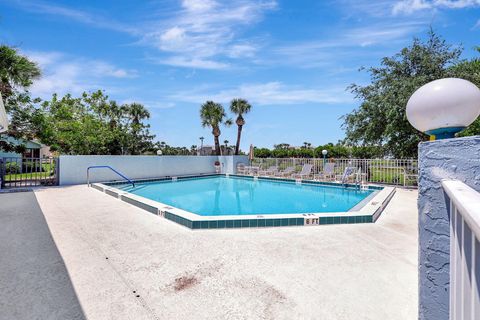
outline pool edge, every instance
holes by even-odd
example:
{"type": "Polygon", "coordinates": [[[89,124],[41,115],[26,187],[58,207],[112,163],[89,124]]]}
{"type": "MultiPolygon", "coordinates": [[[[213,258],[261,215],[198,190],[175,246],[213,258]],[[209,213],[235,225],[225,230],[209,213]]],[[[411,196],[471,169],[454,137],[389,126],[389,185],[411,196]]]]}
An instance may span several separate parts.
{"type": "MultiPolygon", "coordinates": [[[[369,186],[369,189],[376,190],[376,195],[357,210],[345,212],[325,213],[300,213],[268,215],[268,218],[261,215],[224,216],[220,219],[216,216],[202,216],[133,194],[121,190],[114,187],[119,182],[109,182],[105,183],[95,183],[91,185],[95,189],[149,212],[193,230],[212,229],[266,228],[273,227],[304,226],[326,225],[333,224],[345,224],[372,223],[376,222],[392,198],[396,191],[396,187],[389,187],[369,186]]],[[[173,179],[181,179],[214,176],[226,176],[222,174],[210,174],[206,175],[195,175],[138,180],[135,182],[149,182],[173,179]]],[[[326,183],[308,180],[302,180],[302,183],[309,184],[317,184],[339,186],[339,184],[331,183],[326,183]]],[[[228,175],[235,177],[247,177],[239,175],[228,175]]],[[[262,179],[275,180],[277,179],[261,178],[262,179]]],[[[292,179],[283,179],[285,180],[292,181],[292,179]]]]}

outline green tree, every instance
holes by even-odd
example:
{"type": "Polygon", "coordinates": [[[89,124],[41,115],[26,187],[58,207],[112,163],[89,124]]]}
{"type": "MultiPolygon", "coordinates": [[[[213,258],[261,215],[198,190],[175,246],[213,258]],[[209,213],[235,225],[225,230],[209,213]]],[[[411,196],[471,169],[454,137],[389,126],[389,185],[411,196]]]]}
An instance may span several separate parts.
{"type": "MultiPolygon", "coordinates": [[[[480,57],[475,57],[470,60],[464,60],[457,64],[451,67],[449,71],[452,77],[456,77],[464,79],[470,81],[479,87],[480,87],[480,57]]],[[[465,136],[480,135],[480,116],[469,127],[458,134],[460,136],[465,136]]],[[[480,47],[476,47],[475,50],[480,55],[480,47]]]]}
{"type": "Polygon", "coordinates": [[[203,127],[211,127],[214,139],[216,154],[220,156],[220,148],[219,137],[221,134],[220,125],[223,124],[229,125],[230,121],[225,119],[226,115],[225,110],[221,104],[211,101],[207,101],[201,106],[200,113],[201,122],[203,127]]]}
{"type": "Polygon", "coordinates": [[[288,149],[290,148],[290,144],[286,143],[282,143],[274,145],[274,149],[288,149]]]}
{"type": "Polygon", "coordinates": [[[141,104],[137,103],[132,103],[124,106],[127,116],[131,121],[129,124],[130,129],[129,142],[129,148],[130,154],[136,155],[141,153],[144,149],[148,148],[150,143],[154,136],[150,135],[149,130],[150,125],[143,123],[150,118],[150,114],[148,110],[141,104]]]}
{"type": "Polygon", "coordinates": [[[27,88],[32,84],[34,80],[39,78],[41,74],[40,68],[38,66],[35,62],[29,60],[27,57],[20,55],[16,49],[5,45],[0,45],[0,91],[3,97],[7,98],[14,93],[15,87],[27,88]]]}
{"type": "Polygon", "coordinates": [[[361,106],[344,117],[343,127],[346,132],[346,140],[348,144],[359,145],[382,146],[389,155],[400,158],[417,156],[417,147],[419,142],[428,139],[426,135],[414,129],[409,123],[406,117],[406,105],[409,98],[417,88],[431,81],[450,76],[452,66],[458,63],[462,50],[457,47],[452,47],[432,31],[430,31],[425,41],[415,38],[410,46],[403,49],[392,57],[386,57],[382,59],[380,67],[372,67],[368,69],[371,79],[371,83],[365,86],[354,84],[349,87],[356,97],[361,100],[361,106]]]}
{"type": "Polygon", "coordinates": [[[110,100],[101,90],[91,93],[85,93],[77,99],[68,94],[61,98],[54,94],[51,100],[43,102],[40,111],[42,115],[37,117],[38,137],[44,143],[53,147],[61,153],[68,154],[140,154],[146,152],[153,152],[154,146],[152,142],[154,136],[150,135],[148,131],[148,125],[143,122],[149,115],[142,105],[134,104],[127,104],[120,106],[114,101],[110,100]]]}
{"type": "MultiPolygon", "coordinates": [[[[26,57],[18,53],[17,49],[4,45],[0,45],[0,93],[3,99],[6,111],[10,118],[10,124],[8,130],[5,134],[14,138],[19,139],[32,140],[35,136],[35,122],[39,121],[35,104],[39,102],[39,99],[32,99],[30,95],[26,90],[33,82],[34,80],[39,78],[41,74],[40,70],[37,64],[26,57]]],[[[17,145],[9,143],[7,141],[0,139],[0,149],[7,151],[23,152],[25,148],[23,145],[17,145]]]]}
{"type": "Polygon", "coordinates": [[[271,151],[267,148],[259,148],[255,147],[254,150],[254,156],[257,158],[267,158],[272,156],[272,155],[271,151]]]}
{"type": "Polygon", "coordinates": [[[197,145],[192,145],[190,148],[190,154],[193,155],[197,155],[198,149],[197,145]]]}
{"type": "Polygon", "coordinates": [[[242,129],[245,124],[245,121],[243,115],[247,113],[251,110],[251,106],[246,99],[233,99],[231,102],[230,107],[230,111],[236,115],[237,115],[236,122],[238,128],[237,133],[237,138],[235,150],[235,155],[238,155],[240,150],[240,143],[241,139],[242,129]]]}

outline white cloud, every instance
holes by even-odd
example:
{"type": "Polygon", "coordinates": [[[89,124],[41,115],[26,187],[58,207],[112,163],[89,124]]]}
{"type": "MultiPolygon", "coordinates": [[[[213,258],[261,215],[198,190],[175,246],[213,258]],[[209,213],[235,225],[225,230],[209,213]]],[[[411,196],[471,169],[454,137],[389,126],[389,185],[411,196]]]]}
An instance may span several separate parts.
{"type": "Polygon", "coordinates": [[[173,57],[162,59],[156,59],[157,63],[169,65],[173,66],[200,69],[205,69],[220,70],[228,68],[230,66],[226,63],[220,62],[212,60],[199,58],[194,58],[178,56],[173,56],[173,57]]]}
{"type": "MultiPolygon", "coordinates": [[[[335,38],[328,38],[309,41],[291,43],[279,46],[271,51],[275,57],[270,59],[270,63],[285,65],[294,65],[301,68],[308,68],[332,66],[336,68],[342,68],[342,62],[349,64],[354,59],[358,59],[364,52],[358,48],[374,46],[383,47],[396,41],[402,41],[410,38],[412,34],[426,28],[427,25],[422,21],[413,20],[413,21],[398,23],[378,23],[363,27],[354,28],[339,30],[335,38]]],[[[372,55],[370,50],[364,54],[372,55]]]]}
{"type": "Polygon", "coordinates": [[[209,0],[186,0],[182,1],[182,7],[183,7],[188,10],[193,11],[205,11],[213,9],[216,5],[217,5],[215,1],[209,0]]]}
{"type": "Polygon", "coordinates": [[[119,103],[122,104],[139,103],[145,106],[146,108],[150,110],[155,109],[168,109],[173,108],[176,106],[174,102],[159,101],[157,100],[153,101],[149,100],[135,99],[126,99],[128,100],[123,100],[119,103]]]}
{"type": "Polygon", "coordinates": [[[394,15],[399,14],[411,14],[415,12],[424,10],[429,9],[459,9],[471,7],[476,7],[480,6],[480,0],[402,0],[397,2],[393,5],[392,12],[394,15]]]}
{"type": "Polygon", "coordinates": [[[37,62],[42,70],[42,76],[39,80],[35,81],[30,90],[34,96],[38,96],[42,98],[49,98],[53,93],[64,94],[68,93],[79,94],[86,90],[107,89],[105,85],[101,85],[102,80],[109,78],[130,78],[138,76],[136,70],[127,70],[118,68],[111,64],[103,61],[74,57],[58,52],[24,52],[30,59],[37,62]]]}
{"type": "Polygon", "coordinates": [[[84,24],[91,25],[95,27],[106,29],[137,35],[141,34],[140,30],[127,24],[98,15],[92,14],[84,11],[38,1],[20,0],[12,1],[12,2],[26,11],[42,14],[57,16],[77,21],[84,24]]]}
{"type": "Polygon", "coordinates": [[[286,85],[280,82],[268,82],[266,83],[244,84],[235,88],[225,89],[216,92],[203,88],[186,92],[179,92],[169,97],[171,100],[187,102],[200,104],[207,100],[211,100],[223,103],[229,103],[233,97],[242,97],[257,105],[286,105],[308,103],[319,103],[326,104],[345,103],[352,102],[352,97],[345,91],[344,87],[318,88],[305,88],[286,85]]]}
{"type": "Polygon", "coordinates": [[[245,43],[241,44],[235,44],[231,46],[229,51],[227,55],[232,58],[250,58],[254,56],[257,51],[257,47],[251,44],[245,43]]]}
{"type": "Polygon", "coordinates": [[[235,0],[221,3],[211,0],[206,1],[196,0],[183,0],[181,10],[177,11],[170,20],[150,26],[151,31],[146,32],[142,42],[154,46],[167,56],[162,59],[156,59],[160,63],[176,66],[209,69],[221,69],[229,66],[228,59],[234,59],[253,56],[256,51],[256,45],[239,37],[241,30],[261,19],[266,11],[276,7],[276,1],[235,0]]]}

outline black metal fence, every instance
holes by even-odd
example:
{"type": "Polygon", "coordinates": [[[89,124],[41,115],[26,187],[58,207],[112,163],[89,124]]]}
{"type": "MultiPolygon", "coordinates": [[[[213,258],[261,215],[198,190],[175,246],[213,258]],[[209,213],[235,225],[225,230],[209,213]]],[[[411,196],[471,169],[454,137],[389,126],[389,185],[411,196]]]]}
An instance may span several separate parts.
{"type": "Polygon", "coordinates": [[[4,188],[28,187],[37,186],[47,186],[58,185],[58,169],[59,163],[58,158],[34,158],[6,157],[0,159],[0,171],[1,187],[4,188]]]}

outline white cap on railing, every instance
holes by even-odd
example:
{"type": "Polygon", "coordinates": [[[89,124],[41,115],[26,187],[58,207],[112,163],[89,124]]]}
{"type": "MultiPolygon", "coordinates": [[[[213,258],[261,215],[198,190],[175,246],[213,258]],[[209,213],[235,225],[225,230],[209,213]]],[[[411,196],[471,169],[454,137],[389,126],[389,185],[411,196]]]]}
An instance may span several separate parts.
{"type": "Polygon", "coordinates": [[[439,139],[452,138],[457,133],[473,123],[480,114],[480,89],[475,85],[467,80],[456,78],[445,78],[428,83],[418,89],[410,98],[407,104],[406,112],[408,120],[416,129],[439,139]]]}

